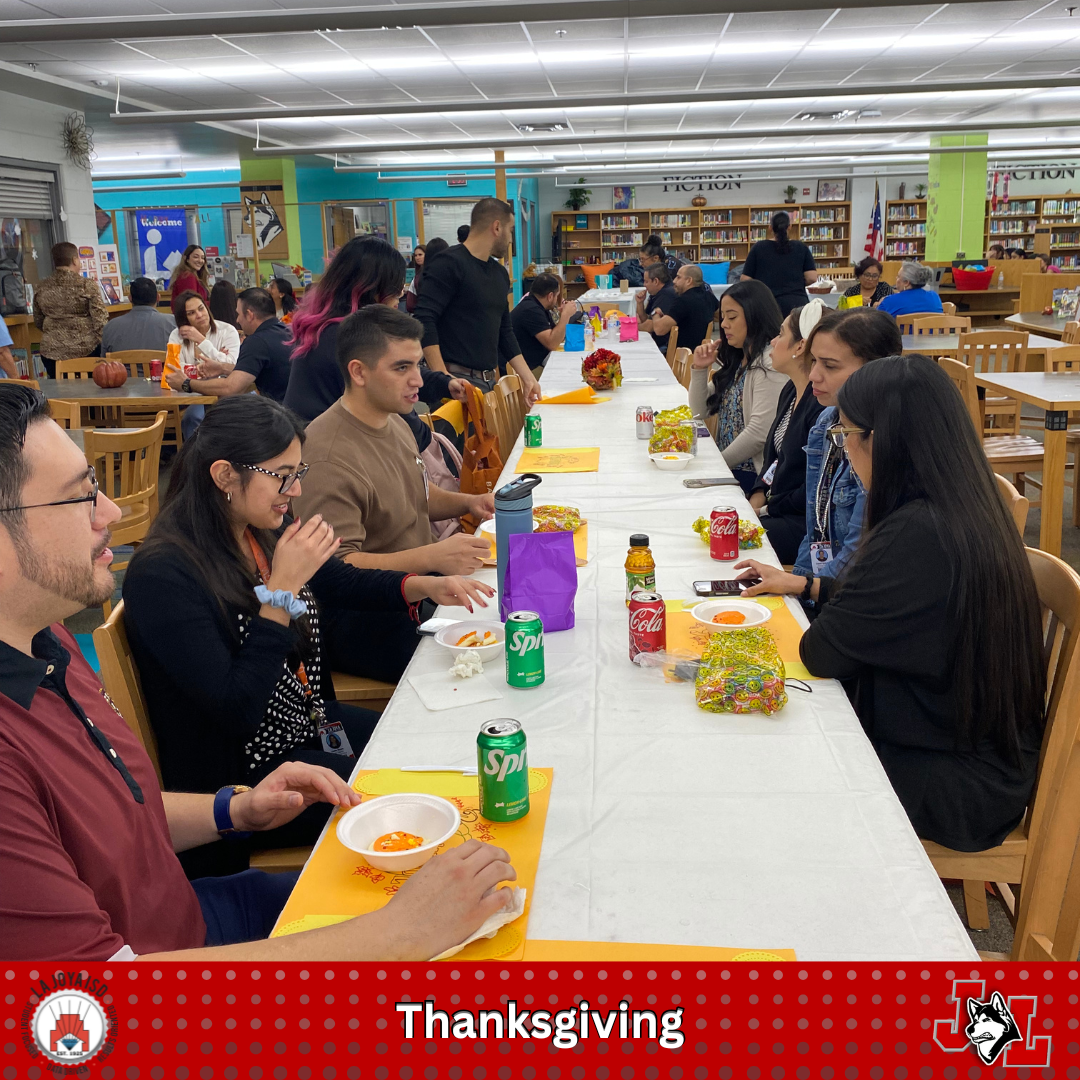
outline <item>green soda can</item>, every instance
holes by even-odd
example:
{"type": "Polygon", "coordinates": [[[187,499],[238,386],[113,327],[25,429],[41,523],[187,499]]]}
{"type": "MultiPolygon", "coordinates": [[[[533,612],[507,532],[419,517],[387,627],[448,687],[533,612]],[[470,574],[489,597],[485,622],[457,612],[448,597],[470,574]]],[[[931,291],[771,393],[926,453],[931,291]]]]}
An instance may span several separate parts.
{"type": "Polygon", "coordinates": [[[538,414],[530,413],[524,417],[525,443],[526,447],[534,448],[542,446],[542,425],[541,418],[538,414]]]}
{"type": "Polygon", "coordinates": [[[515,821],[527,815],[530,808],[526,734],[517,719],[502,718],[483,723],[477,738],[480,813],[485,819],[495,822],[515,821]]]}
{"type": "Polygon", "coordinates": [[[545,680],[543,625],[538,613],[530,611],[517,611],[509,613],[505,626],[506,681],[510,686],[518,688],[531,688],[541,685],[545,680]]]}

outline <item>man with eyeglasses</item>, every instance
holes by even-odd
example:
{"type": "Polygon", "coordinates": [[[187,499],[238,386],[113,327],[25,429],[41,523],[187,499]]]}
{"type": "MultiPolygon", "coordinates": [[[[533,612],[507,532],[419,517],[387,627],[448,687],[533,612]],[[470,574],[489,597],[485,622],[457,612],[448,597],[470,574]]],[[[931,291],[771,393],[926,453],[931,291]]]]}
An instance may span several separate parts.
{"type": "Polygon", "coordinates": [[[109,528],[121,519],[120,509],[101,491],[76,446],[50,418],[43,394],[21,383],[0,381],[0,952],[8,960],[297,960],[427,959],[460,942],[506,904],[508,892],[496,886],[516,877],[504,850],[472,841],[435,858],[410,879],[381,911],[323,929],[266,940],[296,875],[254,872],[188,883],[174,853],[213,842],[234,832],[271,829],[285,824],[314,802],[354,806],[360,798],[327,769],[295,762],[282,765],[254,788],[215,795],[163,793],[140,742],[107,698],[62,621],[85,608],[99,605],[113,593],[109,528]]]}

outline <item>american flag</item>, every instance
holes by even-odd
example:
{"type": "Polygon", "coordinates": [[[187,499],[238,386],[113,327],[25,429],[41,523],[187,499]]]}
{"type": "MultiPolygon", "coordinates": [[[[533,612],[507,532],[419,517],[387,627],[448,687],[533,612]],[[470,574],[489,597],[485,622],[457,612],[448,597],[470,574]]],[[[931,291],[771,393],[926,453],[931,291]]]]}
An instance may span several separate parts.
{"type": "Polygon", "coordinates": [[[881,261],[884,257],[884,240],[882,228],[882,219],[878,183],[875,181],[875,198],[874,207],[868,228],[864,250],[866,254],[881,261]]]}

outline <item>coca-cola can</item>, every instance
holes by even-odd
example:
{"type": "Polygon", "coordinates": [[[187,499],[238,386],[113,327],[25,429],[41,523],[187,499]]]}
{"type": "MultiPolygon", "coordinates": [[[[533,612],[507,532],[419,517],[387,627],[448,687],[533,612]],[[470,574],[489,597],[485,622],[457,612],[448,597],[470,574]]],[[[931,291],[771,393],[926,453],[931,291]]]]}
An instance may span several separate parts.
{"type": "Polygon", "coordinates": [[[632,593],[629,605],[629,654],[632,662],[639,653],[663,651],[666,647],[666,629],[664,600],[658,593],[637,589],[632,593]]]}
{"type": "Polygon", "coordinates": [[[646,406],[638,406],[636,410],[636,433],[639,440],[650,439],[654,432],[654,411],[652,406],[644,405],[646,406]]]}
{"type": "Polygon", "coordinates": [[[739,558],[739,519],[737,510],[730,506],[717,506],[712,509],[710,517],[710,553],[712,560],[729,561],[739,558]]]}

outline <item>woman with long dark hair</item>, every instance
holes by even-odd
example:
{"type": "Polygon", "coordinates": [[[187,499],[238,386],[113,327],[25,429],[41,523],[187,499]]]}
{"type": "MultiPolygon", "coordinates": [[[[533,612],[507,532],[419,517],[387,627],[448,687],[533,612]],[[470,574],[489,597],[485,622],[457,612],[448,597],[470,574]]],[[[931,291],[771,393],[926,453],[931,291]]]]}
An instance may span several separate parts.
{"type": "Polygon", "coordinates": [[[180,345],[180,364],[193,366],[203,360],[210,360],[225,364],[235,364],[239,353],[240,341],[237,329],[228,322],[218,322],[211,313],[204,298],[194,291],[188,290],[174,297],[172,306],[176,329],[170,333],[169,344],[180,345]]]}
{"type": "Polygon", "coordinates": [[[414,272],[412,280],[408,284],[405,297],[406,305],[406,311],[411,314],[415,310],[420,283],[426,258],[426,245],[420,244],[414,248],[409,266],[414,272]]]}
{"type": "Polygon", "coordinates": [[[771,222],[772,238],[758,241],[751,249],[741,274],[741,282],[753,279],[763,282],[773,293],[784,317],[795,307],[806,303],[806,286],[817,280],[818,274],[812,253],[804,243],[788,238],[792,220],[786,212],[781,211],[773,215],[771,222]]]}
{"type": "Polygon", "coordinates": [[[298,306],[293,286],[286,278],[276,277],[270,281],[267,291],[275,303],[277,317],[283,323],[290,324],[294,313],[298,306]]]}
{"type": "Polygon", "coordinates": [[[170,294],[174,301],[184,291],[195,291],[204,302],[209,300],[209,278],[204,248],[197,244],[190,244],[184,251],[181,259],[173,269],[169,283],[170,294]]]}
{"type": "Polygon", "coordinates": [[[772,294],[760,281],[739,282],[725,291],[720,300],[721,334],[719,339],[702,343],[694,352],[689,395],[690,406],[695,416],[717,415],[716,440],[726,462],[745,492],[750,492],[761,468],[766,439],[776,410],[779,395],[788,377],[774,371],[769,355],[771,342],[780,332],[782,317],[772,294]],[[709,381],[707,373],[714,363],[720,364],[709,381]]]}
{"type": "Polygon", "coordinates": [[[406,263],[402,255],[382,237],[364,236],[349,240],[336,254],[319,282],[306,290],[303,301],[294,313],[292,323],[293,358],[289,384],[283,403],[307,421],[322,413],[343,394],[344,384],[336,354],[338,329],[342,320],[361,307],[375,303],[396,306],[404,288],[406,263]]]}
{"type": "Polygon", "coordinates": [[[215,322],[227,324],[238,330],[237,313],[237,305],[238,299],[236,290],[233,284],[223,277],[216,282],[210,292],[209,305],[209,312],[215,322]]]}
{"type": "Polygon", "coordinates": [[[176,458],[162,510],[129,567],[124,582],[125,626],[141,674],[151,723],[157,737],[164,783],[171,790],[213,791],[230,782],[255,783],[285,759],[327,766],[347,778],[379,715],[336,702],[328,670],[324,667],[319,611],[325,607],[381,612],[404,612],[427,596],[441,604],[485,605],[493,590],[462,578],[406,575],[400,572],[360,570],[332,557],[339,543],[321,516],[288,522],[289,500],[298,497],[307,468],[302,459],[304,424],[288,410],[268,397],[241,395],[218,402],[176,458]]]}
{"type": "Polygon", "coordinates": [[[945,374],[925,356],[893,356],[859,369],[838,390],[839,419],[829,430],[829,439],[842,447],[867,492],[864,538],[844,576],[822,589],[820,613],[800,642],[801,660],[814,675],[854,681],[857,712],[918,835],[958,851],[979,851],[999,845],[1022,818],[1034,783],[1045,719],[1045,686],[1040,607],[1028,559],[963,402],[945,374]]]}
{"type": "Polygon", "coordinates": [[[807,350],[812,358],[809,377],[813,396],[825,407],[811,429],[806,442],[806,527],[792,573],[751,560],[736,564],[736,569],[748,567],[763,580],[760,585],[749,588],[746,595],[769,592],[796,595],[810,608],[817,601],[821,578],[836,578],[853,555],[860,541],[864,517],[864,491],[847,459],[826,433],[837,420],[837,393],[848,378],[867,363],[902,352],[902,342],[896,320],[873,309],[859,308],[825,314],[808,338],[807,350]]]}
{"type": "Polygon", "coordinates": [[[762,468],[750,496],[750,504],[757,512],[775,553],[783,565],[794,562],[806,528],[806,446],[808,435],[823,408],[812,392],[809,381],[810,358],[806,351],[807,340],[824,314],[825,306],[819,298],[793,310],[784,321],[780,333],[772,340],[770,357],[774,370],[790,379],[781,389],[773,423],[766,440],[762,468]]]}

